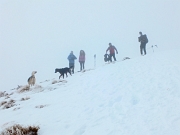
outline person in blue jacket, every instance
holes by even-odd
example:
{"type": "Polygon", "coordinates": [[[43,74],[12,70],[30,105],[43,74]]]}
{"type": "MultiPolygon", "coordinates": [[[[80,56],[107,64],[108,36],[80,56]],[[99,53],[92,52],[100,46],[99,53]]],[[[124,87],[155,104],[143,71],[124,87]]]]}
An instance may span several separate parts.
{"type": "Polygon", "coordinates": [[[74,56],[73,52],[72,50],[67,59],[69,60],[69,68],[73,69],[72,70],[72,73],[74,73],[75,61],[75,59],[77,59],[75,55],[74,56]]]}

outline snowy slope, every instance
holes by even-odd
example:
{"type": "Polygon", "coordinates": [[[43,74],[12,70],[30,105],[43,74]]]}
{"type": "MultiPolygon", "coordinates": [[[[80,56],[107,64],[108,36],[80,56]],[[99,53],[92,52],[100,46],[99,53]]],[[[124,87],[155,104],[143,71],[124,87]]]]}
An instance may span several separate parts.
{"type": "MultiPolygon", "coordinates": [[[[54,79],[50,79],[43,82],[37,82],[41,87],[33,87],[31,91],[17,94],[16,89],[7,91],[7,93],[15,92],[6,100],[4,96],[0,98],[0,102],[4,101],[15,100],[16,106],[8,109],[3,109],[3,106],[0,107],[0,131],[9,126],[16,123],[24,125],[40,125],[39,135],[122,135],[180,135],[180,64],[179,59],[180,57],[179,50],[173,50],[173,51],[150,54],[146,56],[138,57],[123,61],[119,61],[114,64],[105,64],[93,70],[88,70],[83,73],[76,73],[63,80],[67,81],[52,84],[54,79]],[[21,101],[21,98],[24,98],[29,96],[30,100],[21,101]]],[[[58,79],[59,73],[57,75],[56,81],[58,79]]]]}

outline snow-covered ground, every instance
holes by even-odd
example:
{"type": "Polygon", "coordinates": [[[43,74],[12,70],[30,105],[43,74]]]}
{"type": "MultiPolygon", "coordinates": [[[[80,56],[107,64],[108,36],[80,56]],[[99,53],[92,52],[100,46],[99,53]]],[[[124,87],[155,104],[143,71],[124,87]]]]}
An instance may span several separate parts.
{"type": "Polygon", "coordinates": [[[113,64],[105,64],[94,69],[88,69],[84,72],[78,72],[58,83],[52,84],[54,80],[58,80],[59,74],[57,74],[57,78],[44,78],[44,82],[37,82],[37,86],[32,87],[31,91],[20,93],[18,93],[16,89],[12,90],[7,90],[6,93],[13,94],[8,96],[11,98],[5,99],[7,96],[0,97],[0,103],[11,99],[15,100],[15,106],[8,109],[3,109],[3,104],[0,108],[0,132],[6,128],[14,124],[20,124],[25,126],[30,125],[36,125],[40,126],[39,135],[180,135],[180,60],[179,62],[180,55],[179,50],[171,50],[173,51],[154,53],[144,56],[140,56],[129,60],[119,61],[113,64]],[[30,98],[27,100],[21,101],[22,98],[30,98]]]}

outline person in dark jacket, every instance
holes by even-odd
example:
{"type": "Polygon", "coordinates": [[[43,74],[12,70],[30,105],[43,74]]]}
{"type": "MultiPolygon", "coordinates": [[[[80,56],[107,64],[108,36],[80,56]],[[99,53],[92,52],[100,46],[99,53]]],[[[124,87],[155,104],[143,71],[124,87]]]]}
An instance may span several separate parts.
{"type": "Polygon", "coordinates": [[[85,52],[82,50],[80,50],[79,60],[80,66],[80,70],[81,72],[83,68],[84,70],[85,57],[85,52]]]}
{"type": "Polygon", "coordinates": [[[146,44],[148,43],[148,39],[145,33],[143,36],[142,32],[139,32],[140,36],[139,38],[138,36],[138,40],[140,43],[140,51],[141,55],[143,55],[143,51],[144,51],[144,55],[146,55],[146,44]]]}
{"type": "Polygon", "coordinates": [[[112,56],[115,62],[116,61],[115,52],[115,50],[117,55],[118,53],[118,52],[115,46],[114,46],[110,43],[109,42],[109,46],[106,51],[106,54],[108,50],[110,53],[110,62],[112,62],[112,56]]]}
{"type": "Polygon", "coordinates": [[[72,73],[74,73],[75,61],[75,59],[77,59],[75,55],[74,56],[73,52],[72,50],[67,59],[69,60],[69,68],[72,68],[72,73]]]}

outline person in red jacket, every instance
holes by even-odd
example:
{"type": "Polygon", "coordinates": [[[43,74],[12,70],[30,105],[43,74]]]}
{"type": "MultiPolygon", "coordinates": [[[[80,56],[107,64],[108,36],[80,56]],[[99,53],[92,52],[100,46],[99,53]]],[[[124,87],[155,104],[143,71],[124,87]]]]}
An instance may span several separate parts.
{"type": "Polygon", "coordinates": [[[110,60],[112,63],[112,56],[115,62],[116,61],[115,52],[115,50],[117,55],[118,53],[118,52],[115,46],[114,46],[110,43],[109,42],[109,46],[106,51],[106,54],[108,50],[110,53],[110,60]]]}
{"type": "Polygon", "coordinates": [[[80,66],[80,70],[81,72],[84,68],[85,58],[85,52],[82,50],[80,50],[79,60],[80,66]]]}

